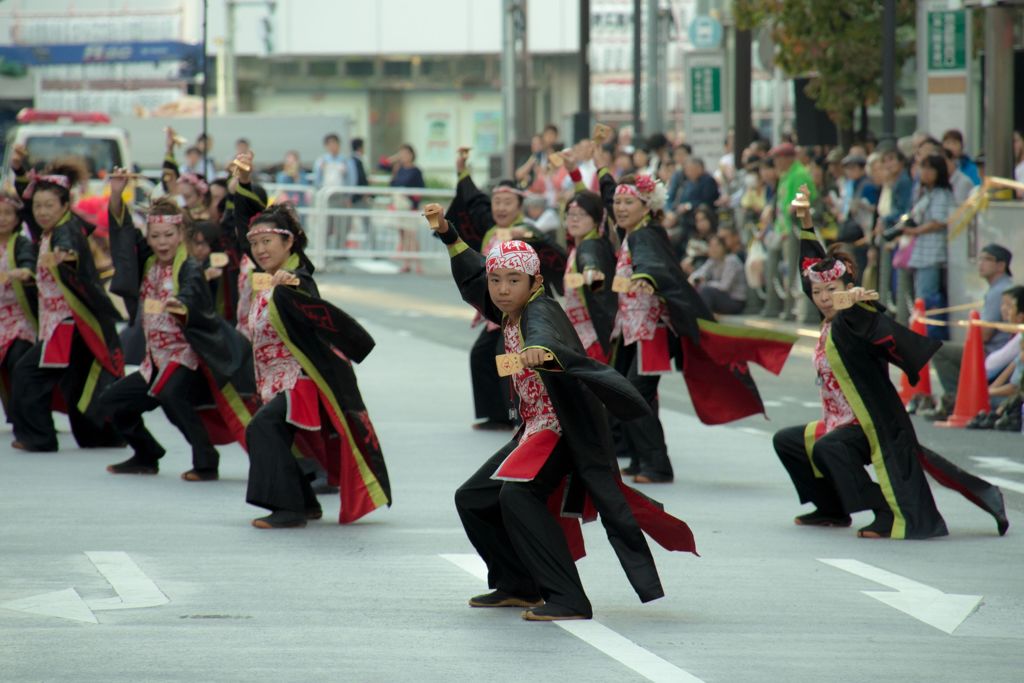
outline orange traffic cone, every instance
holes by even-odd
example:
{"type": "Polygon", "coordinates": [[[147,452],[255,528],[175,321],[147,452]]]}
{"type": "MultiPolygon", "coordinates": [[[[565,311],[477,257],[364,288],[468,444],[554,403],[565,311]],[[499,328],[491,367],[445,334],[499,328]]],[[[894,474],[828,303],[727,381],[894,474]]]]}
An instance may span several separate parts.
{"type": "MultiPolygon", "coordinates": [[[[925,401],[930,402],[932,392],[930,378],[930,365],[926,364],[920,372],[919,380],[916,386],[912,387],[906,374],[901,375],[899,395],[905,407],[909,407],[915,396],[927,397],[913,402],[918,403],[925,401]]],[[[925,316],[925,307],[923,299],[917,298],[915,302],[911,326],[912,331],[923,336],[927,334],[925,325],[922,320],[925,316]]]]}
{"type": "MultiPolygon", "coordinates": [[[[945,422],[935,422],[935,426],[962,428],[981,411],[990,411],[990,406],[987,381],[984,363],[985,357],[980,327],[972,324],[969,328],[961,362],[956,400],[953,412],[945,422]]],[[[980,320],[978,311],[971,311],[970,316],[971,321],[980,320]]]]}

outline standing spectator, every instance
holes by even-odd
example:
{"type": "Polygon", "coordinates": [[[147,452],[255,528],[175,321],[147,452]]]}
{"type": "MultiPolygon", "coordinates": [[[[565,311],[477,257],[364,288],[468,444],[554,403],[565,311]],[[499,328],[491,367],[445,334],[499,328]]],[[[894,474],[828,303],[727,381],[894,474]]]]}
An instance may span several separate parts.
{"type": "MultiPolygon", "coordinates": [[[[1014,131],[1013,136],[1013,146],[1014,162],[1015,166],[1014,171],[1014,179],[1020,182],[1024,182],[1024,137],[1020,131],[1014,131]]],[[[1017,196],[1020,197],[1020,192],[1017,196]]]]}
{"type": "Polygon", "coordinates": [[[912,204],[913,183],[904,165],[904,157],[898,149],[893,147],[882,152],[881,169],[881,187],[877,207],[874,232],[879,242],[879,283],[878,290],[884,305],[890,306],[890,293],[898,290],[893,276],[892,260],[897,242],[881,239],[882,233],[899,222],[901,216],[910,211],[912,204]]]}
{"type": "Polygon", "coordinates": [[[660,132],[655,132],[647,139],[647,148],[651,154],[646,173],[652,177],[656,176],[658,168],[663,161],[672,157],[671,144],[665,134],[660,132]]]}
{"type": "Polygon", "coordinates": [[[920,165],[921,194],[910,215],[917,225],[904,229],[904,234],[915,238],[909,264],[914,271],[914,297],[923,299],[927,308],[942,307],[944,299],[943,269],[947,261],[947,222],[954,209],[954,200],[950,186],[945,158],[936,154],[924,158],[920,165]]]}
{"type": "Polygon", "coordinates": [[[850,154],[842,162],[845,175],[845,180],[841,195],[841,208],[838,217],[840,226],[838,240],[849,245],[849,251],[853,254],[859,273],[865,273],[868,259],[868,249],[867,238],[871,233],[873,226],[874,209],[877,202],[877,190],[866,173],[867,160],[862,156],[850,154]]]}
{"type": "MultiPolygon", "coordinates": [[[[394,187],[415,188],[425,188],[425,182],[421,171],[415,164],[416,156],[413,147],[407,143],[401,145],[396,155],[397,160],[393,165],[390,186],[394,187]]],[[[400,239],[399,252],[419,252],[419,246],[416,234],[416,229],[404,229],[400,229],[400,239]]],[[[418,207],[421,197],[417,195],[406,196],[396,195],[393,208],[400,210],[414,210],[418,207]]],[[[402,259],[401,272],[410,272],[414,263],[417,273],[422,273],[421,263],[416,259],[402,259]]]]}
{"type": "Polygon", "coordinates": [[[761,315],[768,317],[780,316],[785,319],[795,319],[793,309],[799,299],[802,304],[799,263],[799,240],[793,232],[793,219],[790,208],[800,187],[807,184],[812,202],[817,199],[817,190],[807,169],[797,160],[794,146],[790,143],[781,143],[772,149],[771,153],[779,179],[775,199],[773,234],[765,240],[768,253],[766,273],[766,303],[761,315]],[[785,264],[784,292],[781,297],[773,284],[780,275],[785,264]]]}
{"type": "Polygon", "coordinates": [[[557,126],[549,122],[543,129],[541,135],[544,154],[542,161],[546,163],[546,158],[547,154],[551,154],[559,151],[559,130],[557,126]]]}
{"type": "Polygon", "coordinates": [[[965,154],[963,136],[960,130],[950,129],[945,132],[942,139],[942,146],[951,152],[956,160],[959,168],[972,182],[975,186],[981,184],[981,179],[978,167],[972,159],[965,154]]]}
{"type": "Polygon", "coordinates": [[[616,180],[621,177],[635,173],[635,168],[633,164],[633,157],[628,153],[621,150],[615,153],[614,162],[612,173],[616,180]]]}
{"type": "Polygon", "coordinates": [[[275,182],[279,184],[296,184],[303,185],[307,184],[306,178],[302,168],[298,152],[290,149],[285,155],[281,168],[275,175],[275,182]]]}
{"type": "Polygon", "coordinates": [[[950,186],[953,194],[955,206],[959,206],[966,200],[974,189],[975,185],[957,165],[957,161],[952,152],[948,148],[944,148],[943,153],[947,163],[947,171],[949,175],[950,186]]]}
{"type": "MultiPolygon", "coordinates": [[[[330,132],[324,137],[323,144],[325,152],[314,162],[313,170],[314,176],[314,185],[319,189],[345,186],[349,179],[347,178],[348,166],[346,158],[342,155],[339,135],[330,132]]],[[[327,239],[329,247],[339,248],[345,245],[344,235],[347,231],[346,218],[341,216],[331,216],[328,221],[327,239]]],[[[344,208],[348,203],[348,198],[340,193],[332,193],[328,199],[328,207],[333,208],[344,208]]]]}
{"type": "Polygon", "coordinates": [[[195,147],[199,152],[201,158],[205,155],[205,161],[202,165],[202,172],[195,175],[201,175],[204,179],[212,181],[216,176],[216,164],[212,152],[214,142],[212,137],[202,132],[196,139],[195,147]]]}
{"type": "Polygon", "coordinates": [[[205,176],[204,171],[202,154],[200,149],[196,146],[191,146],[186,149],[184,162],[179,166],[179,173],[182,174],[190,173],[199,176],[205,176]]]}
{"type": "MultiPolygon", "coordinates": [[[[366,187],[370,184],[366,173],[364,157],[364,140],[360,138],[353,138],[351,142],[351,154],[348,159],[347,180],[350,186],[366,187]]],[[[371,205],[372,197],[367,194],[358,193],[351,196],[351,207],[356,208],[365,208],[371,205]]],[[[369,216],[363,216],[359,219],[370,242],[370,246],[375,248],[375,234],[372,229],[372,223],[369,216]]]]}
{"type": "Polygon", "coordinates": [[[728,253],[723,239],[717,235],[713,235],[708,242],[707,260],[689,278],[690,282],[698,291],[702,299],[714,313],[737,314],[744,310],[747,296],[747,284],[742,261],[734,254],[728,253]]]}
{"type": "Polygon", "coordinates": [[[674,147],[672,159],[675,164],[676,169],[671,178],[668,187],[666,202],[666,206],[670,208],[676,206],[679,202],[683,186],[686,181],[684,173],[684,168],[692,153],[692,147],[684,142],[674,147]]]}

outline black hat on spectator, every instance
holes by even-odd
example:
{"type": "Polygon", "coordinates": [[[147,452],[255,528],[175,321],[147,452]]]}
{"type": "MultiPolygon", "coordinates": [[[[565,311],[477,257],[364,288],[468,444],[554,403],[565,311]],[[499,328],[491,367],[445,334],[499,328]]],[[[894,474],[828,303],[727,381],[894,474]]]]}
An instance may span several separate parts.
{"type": "Polygon", "coordinates": [[[867,161],[864,156],[857,154],[851,154],[846,156],[842,160],[841,165],[845,167],[853,165],[866,166],[867,161]]]}
{"type": "Polygon", "coordinates": [[[982,248],[982,253],[985,253],[993,257],[997,263],[1002,262],[1006,264],[1006,274],[1011,276],[1010,265],[1012,257],[1012,253],[1006,248],[998,244],[990,243],[982,248]]]}

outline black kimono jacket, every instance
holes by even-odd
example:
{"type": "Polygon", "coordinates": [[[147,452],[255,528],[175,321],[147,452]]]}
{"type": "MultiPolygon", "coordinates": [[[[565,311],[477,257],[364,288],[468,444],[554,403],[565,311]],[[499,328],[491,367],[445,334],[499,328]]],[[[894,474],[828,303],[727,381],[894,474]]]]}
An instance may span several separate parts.
{"type": "Polygon", "coordinates": [[[614,250],[608,239],[595,230],[592,236],[583,237],[575,248],[575,260],[569,272],[583,273],[588,270],[594,270],[604,274],[604,280],[597,280],[588,286],[584,284],[578,290],[606,357],[611,358],[611,336],[618,308],[618,295],[612,289],[611,285],[615,275],[616,261],[614,250]]]}
{"type": "MultiPolygon", "coordinates": [[[[658,543],[671,550],[696,552],[692,533],[686,524],[662,511],[660,505],[624,485],[618,472],[605,408],[624,421],[649,413],[646,402],[631,384],[611,368],[587,356],[570,321],[558,303],[538,291],[522,312],[519,324],[526,348],[543,348],[554,355],[554,360],[537,369],[562,427],[562,437],[574,463],[565,497],[568,507],[563,508],[563,514],[582,515],[583,499],[589,497],[600,516],[610,541],[631,584],[642,601],[646,602],[664,595],[650,550],[641,531],[647,531],[658,543]]],[[[504,324],[503,315],[489,298],[483,256],[458,239],[451,229],[442,237],[450,246],[452,273],[464,300],[493,322],[504,324]]]]}
{"type": "MultiPolygon", "coordinates": [[[[319,460],[327,472],[329,481],[339,486],[341,501],[339,523],[350,523],[381,506],[392,504],[390,482],[382,450],[359,389],[352,363],[362,363],[376,344],[369,333],[348,314],[321,298],[313,277],[314,267],[303,252],[291,254],[283,269],[295,274],[301,283],[296,287],[280,286],[274,288],[269,304],[269,316],[274,329],[317,388],[321,418],[321,431],[297,430],[295,444],[302,456],[319,460]]],[[[239,250],[252,257],[247,235],[250,220],[262,208],[259,199],[248,185],[240,185],[235,200],[235,233],[239,250]]],[[[255,273],[261,271],[254,260],[255,273]]]]}
{"type": "MultiPolygon", "coordinates": [[[[19,230],[15,230],[7,239],[5,257],[8,272],[15,269],[25,268],[35,272],[37,260],[37,250],[31,239],[21,234],[19,230]]],[[[0,287],[11,286],[19,308],[32,328],[37,331],[38,327],[37,313],[38,305],[37,293],[34,281],[22,282],[11,278],[6,284],[0,284],[0,287]]],[[[10,378],[5,370],[1,370],[0,375],[0,392],[4,405],[9,405],[10,391],[10,378]]]]}
{"type": "MultiPolygon", "coordinates": [[[[962,469],[919,444],[911,421],[895,388],[889,378],[888,365],[893,364],[905,372],[912,384],[916,384],[920,373],[942,343],[915,333],[888,317],[882,307],[874,302],[863,302],[836,314],[826,341],[826,354],[831,368],[871,447],[871,461],[884,497],[895,517],[891,537],[895,539],[918,539],[947,535],[947,527],[936,506],[925,475],[925,470],[941,484],[959,492],[995,518],[1000,536],[1009,528],[1000,489],[962,469]]],[[[825,252],[812,231],[804,229],[801,233],[802,258],[824,258],[825,252]]],[[[810,288],[805,278],[805,290],[809,292],[810,288]]]]}
{"type": "MultiPolygon", "coordinates": [[[[180,244],[173,262],[174,295],[188,310],[184,316],[174,316],[182,326],[185,338],[202,361],[201,371],[206,379],[216,410],[198,410],[214,443],[237,441],[245,447],[245,428],[251,417],[250,407],[242,397],[255,393],[251,348],[247,340],[215,312],[212,297],[201,265],[187,254],[186,245],[180,244]]],[[[109,215],[111,253],[115,268],[110,290],[124,298],[133,322],[137,319],[141,284],[156,260],[142,232],[135,228],[125,209],[120,216],[109,215]]]]}
{"type": "Polygon", "coordinates": [[[774,374],[780,372],[797,337],[789,334],[719,323],[687,279],[676,259],[664,230],[655,226],[644,226],[625,235],[631,255],[634,273],[632,279],[644,279],[653,286],[658,297],[665,303],[672,330],[679,339],[679,343],[674,345],[677,367],[681,368],[697,415],[706,424],[720,424],[764,412],[764,406],[748,366],[748,362],[755,362],[774,374]]]}
{"type": "MultiPolygon", "coordinates": [[[[478,189],[470,175],[467,173],[461,176],[456,187],[456,195],[446,213],[446,220],[453,225],[466,243],[475,251],[482,252],[491,239],[493,232],[496,228],[491,211],[491,198],[478,189]]],[[[520,216],[511,227],[525,229],[526,235],[521,239],[533,247],[537,253],[541,263],[541,273],[550,289],[560,294],[564,294],[563,279],[567,256],[566,251],[550,237],[523,224],[520,216]]]]}

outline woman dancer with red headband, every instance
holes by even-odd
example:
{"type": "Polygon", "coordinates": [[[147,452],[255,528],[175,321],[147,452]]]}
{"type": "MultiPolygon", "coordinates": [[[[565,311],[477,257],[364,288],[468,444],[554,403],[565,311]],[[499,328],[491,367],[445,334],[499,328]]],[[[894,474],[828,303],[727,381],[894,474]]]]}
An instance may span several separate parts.
{"type": "Polygon", "coordinates": [[[600,194],[586,190],[572,150],[560,152],[565,166],[575,184],[577,193],[567,205],[564,219],[570,247],[565,273],[565,309],[589,356],[606,364],[611,359],[611,336],[618,304],[618,296],[612,289],[616,263],[615,250],[610,241],[605,205],[612,203],[616,182],[606,167],[598,170],[600,194]]]}
{"type": "MultiPolygon", "coordinates": [[[[525,194],[512,180],[499,181],[489,197],[478,189],[468,171],[466,152],[460,151],[456,164],[458,175],[456,194],[446,214],[446,219],[455,225],[467,245],[484,253],[500,242],[512,239],[524,240],[538,251],[542,269],[550,288],[562,294],[562,275],[567,260],[563,249],[540,233],[523,225],[522,205],[525,194]]],[[[512,430],[515,414],[509,381],[498,377],[494,361],[495,355],[502,353],[502,342],[499,325],[486,320],[478,311],[471,327],[484,326],[470,352],[470,365],[476,417],[482,421],[474,424],[473,429],[491,431],[512,430]]]]}
{"type": "Polygon", "coordinates": [[[160,407],[191,445],[193,468],[180,475],[187,481],[209,481],[218,479],[219,455],[213,443],[244,442],[244,431],[251,415],[234,386],[252,375],[249,344],[225,321],[217,315],[201,263],[188,256],[186,237],[191,226],[189,216],[169,198],[156,199],[148,213],[146,235],[136,229],[121,199],[127,176],[117,172],[111,177],[109,215],[112,254],[116,270],[110,289],[130,301],[134,319],[141,320],[146,353],[139,370],[114,383],[100,398],[98,412],[109,418],[134,451],[129,460],[106,467],[112,474],[157,474],[164,449],[144,426],[142,414],[160,407]]]}
{"type": "Polygon", "coordinates": [[[121,447],[124,443],[112,427],[95,416],[95,398],[110,384],[123,375],[124,361],[115,325],[120,317],[101,285],[87,237],[92,228],[71,211],[71,190],[82,179],[83,169],[72,163],[52,162],[42,175],[32,176],[25,167],[26,151],[16,147],[12,164],[17,192],[31,205],[22,210],[22,218],[39,245],[36,271],[39,317],[39,341],[22,356],[14,370],[11,408],[15,448],[31,451],[54,451],[59,448],[51,411],[55,387],[59,390],[68,414],[73,434],[80,447],[121,447]]]}
{"type": "Polygon", "coordinates": [[[246,501],[272,513],[251,523],[261,529],[304,527],[308,520],[322,518],[322,510],[308,479],[292,453],[295,446],[304,456],[318,460],[327,472],[329,483],[339,485],[341,500],[339,522],[350,523],[383,505],[391,505],[390,485],[381,447],[358,388],[352,362],[361,362],[375,346],[372,338],[354,319],[319,297],[311,263],[304,253],[307,237],[290,205],[284,204],[253,214],[254,205],[245,199],[253,192],[248,183],[240,180],[235,209],[236,228],[240,244],[258,269],[250,275],[253,297],[248,320],[258,394],[263,403],[245,432],[251,462],[246,501]]]}
{"type": "Polygon", "coordinates": [[[798,526],[849,527],[852,513],[871,509],[875,521],[857,531],[859,538],[921,539],[948,534],[945,523],[936,506],[924,471],[945,486],[955,489],[995,518],[1000,536],[1009,528],[1000,489],[964,471],[919,444],[906,409],[889,379],[888,364],[899,366],[915,385],[922,369],[941,344],[913,332],[885,315],[874,292],[855,286],[855,265],[849,256],[834,249],[826,253],[812,229],[805,188],[794,203],[806,228],[800,232],[804,291],[821,313],[823,322],[814,357],[822,403],[822,420],[777,431],[773,440],[776,453],[792,479],[801,502],[815,504],[815,509],[794,519],[798,526]],[[872,464],[878,483],[869,477],[864,466],[872,464]]]}
{"type": "Polygon", "coordinates": [[[19,359],[29,350],[36,340],[37,328],[37,295],[34,281],[37,252],[32,240],[21,233],[23,203],[16,193],[11,190],[0,189],[0,394],[7,421],[11,423],[10,398],[12,372],[19,359]]]}
{"type": "Polygon", "coordinates": [[[758,331],[720,324],[690,284],[679,265],[660,221],[666,190],[650,176],[642,175],[622,177],[615,189],[612,209],[622,238],[613,285],[619,293],[618,311],[612,336],[616,341],[613,365],[629,379],[651,405],[652,415],[620,425],[620,454],[629,454],[632,460],[622,473],[634,475],[636,483],[671,482],[674,472],[668,456],[663,427],[657,415],[659,375],[670,372],[672,358],[682,370],[698,417],[706,424],[720,424],[765,411],[747,364],[754,361],[776,374],[780,371],[796,338],[792,335],[758,331]]]}

